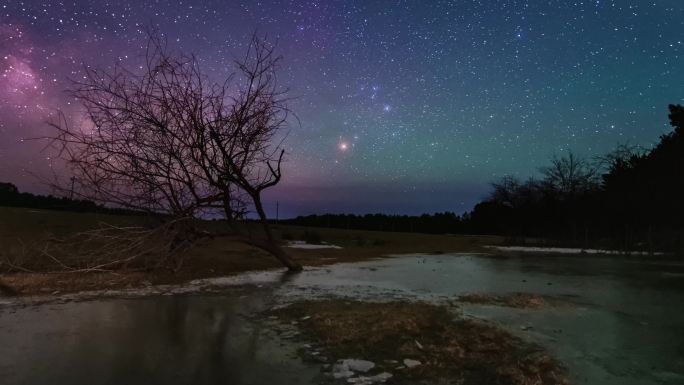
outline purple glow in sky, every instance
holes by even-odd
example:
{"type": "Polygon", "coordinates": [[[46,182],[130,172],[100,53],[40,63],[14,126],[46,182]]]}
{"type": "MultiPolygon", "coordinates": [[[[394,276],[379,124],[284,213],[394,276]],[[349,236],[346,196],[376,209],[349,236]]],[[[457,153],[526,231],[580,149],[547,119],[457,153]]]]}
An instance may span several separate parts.
{"type": "Polygon", "coordinates": [[[285,59],[280,80],[296,98],[290,106],[302,122],[293,126],[286,142],[287,160],[282,183],[266,196],[269,207],[280,201],[281,214],[288,216],[316,212],[369,212],[412,213],[467,210],[487,192],[489,182],[504,175],[530,176],[553,155],[571,150],[584,157],[601,155],[621,143],[649,146],[668,129],[667,104],[684,102],[684,45],[684,4],[681,0],[531,1],[510,0],[394,1],[316,1],[268,0],[260,2],[218,1],[6,1],[0,1],[0,181],[15,182],[22,190],[45,191],[34,175],[48,175],[61,169],[41,150],[44,143],[23,140],[48,133],[46,122],[59,108],[80,124],[78,104],[64,93],[71,79],[79,79],[84,65],[109,68],[116,64],[136,69],[144,52],[146,27],[153,25],[166,35],[173,48],[197,54],[204,71],[217,81],[228,75],[233,56],[239,55],[255,29],[275,41],[285,59]]]}

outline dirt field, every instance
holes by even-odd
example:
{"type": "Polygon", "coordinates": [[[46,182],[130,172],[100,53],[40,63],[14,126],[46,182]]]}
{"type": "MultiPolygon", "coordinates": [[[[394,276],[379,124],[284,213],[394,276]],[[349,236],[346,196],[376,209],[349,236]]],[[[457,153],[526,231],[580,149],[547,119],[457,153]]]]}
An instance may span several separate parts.
{"type": "MultiPolygon", "coordinates": [[[[0,281],[18,294],[29,294],[63,292],[111,288],[134,287],[143,285],[169,283],[181,283],[193,279],[228,275],[251,270],[258,270],[281,267],[275,258],[260,250],[242,243],[219,237],[200,241],[185,253],[183,266],[179,271],[173,272],[167,269],[141,270],[134,265],[130,268],[112,271],[72,272],[63,266],[77,267],[83,262],[71,260],[70,252],[62,246],[57,254],[55,250],[55,240],[67,238],[79,232],[98,227],[102,223],[120,226],[145,226],[149,220],[143,217],[133,217],[15,208],[0,207],[0,281]]],[[[500,238],[485,236],[436,235],[311,228],[275,225],[275,233],[285,245],[289,240],[315,240],[337,245],[342,249],[303,249],[285,248],[290,255],[305,266],[316,266],[342,262],[352,262],[385,257],[392,254],[417,253],[476,252],[483,250],[482,246],[502,243],[500,238]]],[[[211,231],[221,231],[226,223],[218,221],[205,221],[201,225],[211,231]]]]}

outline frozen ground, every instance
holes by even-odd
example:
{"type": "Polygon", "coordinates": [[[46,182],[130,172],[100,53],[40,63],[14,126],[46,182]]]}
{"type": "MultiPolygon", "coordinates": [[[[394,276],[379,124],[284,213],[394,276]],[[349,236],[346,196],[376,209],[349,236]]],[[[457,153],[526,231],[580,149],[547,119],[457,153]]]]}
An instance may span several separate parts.
{"type": "MultiPolygon", "coordinates": [[[[557,299],[566,305],[532,309],[513,309],[490,305],[459,304],[465,316],[493,320],[516,334],[545,346],[567,365],[575,384],[637,385],[684,384],[684,310],[684,264],[673,261],[622,259],[598,256],[594,258],[560,255],[553,258],[531,255],[520,258],[486,258],[469,255],[419,255],[309,269],[300,274],[284,274],[278,271],[248,274],[230,278],[196,281],[185,287],[150,287],[146,291],[108,292],[112,295],[145,297],[128,299],[119,298],[76,301],[78,297],[64,297],[65,303],[52,302],[37,306],[19,303],[0,305],[0,376],[5,384],[57,384],[160,383],[171,384],[228,382],[232,384],[318,384],[320,366],[304,363],[295,354],[298,345],[280,339],[253,319],[256,312],[301,299],[339,297],[374,300],[405,299],[451,303],[457,296],[472,292],[502,294],[518,292],[533,293],[557,299]]],[[[97,298],[98,293],[91,293],[89,299],[97,298]]]]}
{"type": "Polygon", "coordinates": [[[342,247],[326,243],[317,244],[313,244],[307,243],[303,241],[290,241],[286,247],[292,248],[303,249],[342,249],[342,247]]]}
{"type": "Polygon", "coordinates": [[[501,251],[540,253],[579,254],[595,254],[618,255],[633,255],[637,256],[642,255],[662,255],[665,253],[659,252],[655,252],[651,253],[642,251],[627,251],[629,252],[614,250],[595,249],[573,248],[549,247],[509,246],[485,246],[485,247],[501,251]]]}

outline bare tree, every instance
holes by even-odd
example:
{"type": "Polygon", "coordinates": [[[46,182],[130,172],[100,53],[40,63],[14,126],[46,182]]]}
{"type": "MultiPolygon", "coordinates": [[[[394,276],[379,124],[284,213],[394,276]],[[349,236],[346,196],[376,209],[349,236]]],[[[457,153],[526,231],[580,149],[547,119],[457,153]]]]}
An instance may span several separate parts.
{"type": "Polygon", "coordinates": [[[540,199],[541,193],[540,185],[538,181],[531,178],[523,182],[513,176],[508,175],[503,177],[498,181],[491,184],[493,190],[488,199],[511,208],[520,208],[526,205],[533,204],[540,199]]]}
{"type": "Polygon", "coordinates": [[[492,191],[488,199],[509,207],[516,207],[518,204],[517,194],[522,184],[519,179],[515,178],[514,176],[506,175],[498,181],[491,184],[492,191]]]}
{"type": "Polygon", "coordinates": [[[579,193],[585,192],[598,186],[598,171],[593,165],[570,152],[566,157],[556,157],[552,158],[550,166],[542,168],[541,171],[544,176],[543,183],[550,187],[564,196],[569,198],[573,198],[579,193]]]}
{"type": "Polygon", "coordinates": [[[75,195],[102,203],[161,215],[178,227],[173,243],[188,244],[181,237],[199,232],[189,229],[195,221],[178,219],[199,217],[209,210],[221,209],[230,225],[234,235],[273,254],[291,270],[300,270],[301,266],[289,258],[278,245],[270,229],[261,199],[262,192],[280,181],[284,151],[278,141],[289,120],[286,93],[278,84],[276,75],[280,58],[266,41],[253,35],[245,57],[236,61],[236,71],[221,83],[212,82],[202,72],[195,56],[170,52],[160,34],[152,33],[148,45],[144,70],[138,73],[117,65],[110,71],[86,68],[84,78],[74,83],[70,93],[84,105],[86,118],[83,127],[72,127],[64,116],[50,125],[57,131],[51,142],[70,167],[76,186],[72,189],[75,195]],[[260,219],[264,231],[265,242],[244,235],[233,221],[244,217],[249,207],[253,207],[260,219]]]}
{"type": "Polygon", "coordinates": [[[639,146],[626,144],[620,144],[612,152],[596,158],[599,166],[600,171],[603,175],[603,180],[604,184],[617,175],[628,171],[634,168],[645,157],[646,151],[639,146]]]}
{"type": "MultiPolygon", "coordinates": [[[[253,205],[262,225],[266,238],[266,243],[256,244],[274,255],[291,270],[302,269],[290,260],[276,242],[269,226],[261,198],[262,191],[279,183],[282,175],[281,166],[285,152],[279,145],[273,146],[278,134],[287,125],[289,113],[286,103],[286,90],[281,90],[278,84],[276,75],[281,57],[276,55],[273,48],[261,40],[253,38],[244,58],[236,63],[239,70],[236,76],[241,79],[240,86],[231,93],[229,107],[225,108],[223,104],[226,88],[221,89],[220,96],[212,106],[218,117],[214,124],[208,125],[207,143],[200,162],[202,169],[206,170],[210,185],[222,193],[226,202],[233,201],[237,194],[245,194],[253,205]]],[[[228,219],[234,217],[235,209],[231,204],[223,204],[228,219]]]]}

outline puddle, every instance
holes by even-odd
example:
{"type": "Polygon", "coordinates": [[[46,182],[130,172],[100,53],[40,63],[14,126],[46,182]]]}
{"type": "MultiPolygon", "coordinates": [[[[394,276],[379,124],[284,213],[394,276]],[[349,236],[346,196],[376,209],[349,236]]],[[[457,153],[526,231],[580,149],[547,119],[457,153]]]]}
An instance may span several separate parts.
{"type": "Polygon", "coordinates": [[[111,299],[36,306],[0,308],[0,376],[5,384],[104,384],[127,383],[200,384],[222,382],[234,384],[320,384],[319,366],[302,363],[296,356],[296,344],[279,340],[272,331],[250,320],[255,312],[291,301],[330,296],[379,300],[406,299],[446,301],[471,292],[499,294],[525,292],[556,298],[570,305],[537,309],[516,309],[487,305],[462,305],[464,315],[494,320],[516,334],[544,345],[567,365],[575,384],[684,384],[684,309],[684,265],[676,262],[621,260],[614,258],[565,257],[485,258],[475,256],[421,255],[310,269],[296,275],[286,275],[275,271],[245,274],[237,277],[194,281],[192,287],[223,287],[222,294],[193,293],[130,299],[111,299]]]}
{"type": "Polygon", "coordinates": [[[320,370],[317,366],[303,363],[297,356],[296,350],[299,346],[279,339],[275,333],[250,319],[253,314],[270,306],[269,295],[262,293],[235,294],[229,295],[214,295],[192,296],[187,295],[161,296],[133,299],[115,299],[34,306],[0,313],[0,376],[2,384],[231,384],[280,384],[303,385],[319,382],[320,370]]]}

